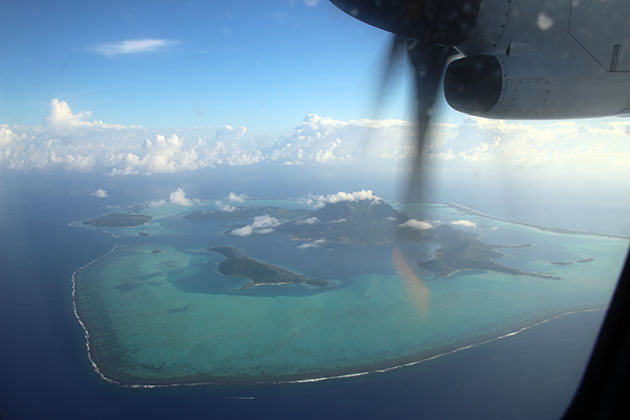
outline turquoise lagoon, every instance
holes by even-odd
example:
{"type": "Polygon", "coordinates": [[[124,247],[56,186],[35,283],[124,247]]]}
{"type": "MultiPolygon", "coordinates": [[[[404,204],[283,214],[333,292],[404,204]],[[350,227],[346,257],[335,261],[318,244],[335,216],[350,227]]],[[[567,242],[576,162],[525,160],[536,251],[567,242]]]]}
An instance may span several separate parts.
{"type": "MultiPolygon", "coordinates": [[[[274,232],[240,237],[225,233],[232,226],[252,221],[215,218],[199,221],[182,218],[194,210],[215,209],[212,201],[185,207],[168,204],[147,207],[141,212],[155,217],[149,224],[133,228],[107,228],[107,232],[119,238],[113,250],[76,271],[73,277],[76,315],[85,329],[89,355],[96,371],[106,380],[125,386],[166,386],[190,384],[307,381],[363,374],[403,366],[492,340],[571,312],[604,309],[609,303],[629,244],[627,239],[595,234],[561,233],[496,219],[448,204],[399,204],[395,206],[412,217],[436,223],[460,222],[460,229],[478,234],[481,241],[495,245],[532,245],[518,248],[496,248],[504,255],[495,261],[528,272],[554,273],[560,280],[495,272],[463,271],[441,278],[419,268],[417,262],[431,259],[437,248],[436,244],[398,243],[368,246],[326,243],[317,247],[299,248],[303,243],[274,232]],[[249,280],[226,276],[216,270],[223,256],[205,250],[215,246],[233,246],[250,257],[312,277],[330,281],[329,287],[295,285],[263,286],[240,290],[249,280]],[[394,262],[393,255],[402,255],[411,275],[394,262]]],[[[304,204],[289,200],[249,200],[243,205],[305,208],[304,204]]]]}

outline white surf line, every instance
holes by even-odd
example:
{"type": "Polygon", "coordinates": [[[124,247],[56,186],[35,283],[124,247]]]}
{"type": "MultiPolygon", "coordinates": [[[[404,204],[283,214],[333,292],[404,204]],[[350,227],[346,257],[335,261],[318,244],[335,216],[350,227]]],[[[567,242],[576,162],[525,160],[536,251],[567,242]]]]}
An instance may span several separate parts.
{"type": "Polygon", "coordinates": [[[112,237],[116,239],[120,238],[120,237],[108,231],[104,230],[100,230],[100,232],[105,233],[112,236],[112,237]]]}
{"type": "Polygon", "coordinates": [[[87,227],[72,225],[72,223],[77,223],[75,222],[67,222],[67,227],[79,229],[82,229],[93,230],[101,232],[111,236],[116,239],[120,238],[120,237],[111,232],[108,231],[103,229],[97,229],[89,227],[87,227]]]}
{"type": "Polygon", "coordinates": [[[502,217],[494,216],[454,202],[435,202],[433,203],[445,205],[456,210],[464,211],[474,215],[502,222],[524,226],[536,229],[540,231],[559,234],[580,235],[585,235],[605,237],[626,240],[630,240],[630,237],[618,234],[611,233],[587,231],[576,229],[539,225],[520,221],[512,220],[502,217]]]}
{"type": "Polygon", "coordinates": [[[347,378],[361,376],[373,373],[384,373],[402,368],[416,365],[462,351],[503,339],[514,336],[534,327],[541,325],[558,318],[579,313],[595,312],[606,309],[604,306],[600,308],[594,308],[567,312],[546,319],[499,336],[464,346],[442,353],[419,360],[394,366],[387,368],[371,370],[367,371],[327,377],[290,381],[284,381],[280,383],[304,383],[317,382],[326,380],[347,378]]]}
{"type": "Polygon", "coordinates": [[[98,257],[74,271],[71,278],[72,286],[72,298],[73,310],[75,317],[83,330],[88,358],[95,372],[104,380],[113,384],[120,385],[120,383],[111,379],[106,377],[94,361],[91,354],[90,344],[89,340],[90,336],[87,327],[80,318],[77,308],[76,301],[76,279],[77,273],[91,265],[104,256],[112,254],[117,249],[117,245],[116,243],[108,253],[98,257]]]}
{"type": "MultiPolygon", "coordinates": [[[[390,367],[337,375],[303,379],[280,381],[257,381],[235,385],[285,384],[295,384],[321,382],[329,380],[342,379],[357,377],[373,374],[384,373],[403,368],[417,365],[465,350],[514,336],[532,328],[539,326],[553,320],[563,317],[581,313],[595,312],[607,309],[607,306],[570,311],[556,315],[523,327],[511,332],[475,343],[470,344],[418,360],[390,367]]],[[[94,363],[90,357],[92,364],[99,375],[108,382],[126,388],[144,388],[148,389],[157,388],[162,388],[214,385],[232,385],[228,383],[205,381],[185,383],[159,384],[124,384],[106,377],[102,373],[94,363]]],[[[89,352],[89,343],[88,345],[88,354],[89,352]]]]}

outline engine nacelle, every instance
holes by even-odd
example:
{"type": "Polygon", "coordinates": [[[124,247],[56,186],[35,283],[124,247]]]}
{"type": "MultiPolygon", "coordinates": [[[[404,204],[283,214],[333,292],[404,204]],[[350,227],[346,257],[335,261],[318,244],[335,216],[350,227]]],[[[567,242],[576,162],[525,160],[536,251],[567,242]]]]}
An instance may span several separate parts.
{"type": "Polygon", "coordinates": [[[612,72],[591,67],[585,68],[570,68],[570,62],[562,60],[554,60],[536,55],[509,56],[505,55],[476,55],[453,61],[447,68],[444,81],[444,90],[446,99],[450,106],[461,112],[482,117],[508,119],[550,119],[581,118],[616,115],[626,115],[630,109],[630,74],[622,72],[612,72]]]}

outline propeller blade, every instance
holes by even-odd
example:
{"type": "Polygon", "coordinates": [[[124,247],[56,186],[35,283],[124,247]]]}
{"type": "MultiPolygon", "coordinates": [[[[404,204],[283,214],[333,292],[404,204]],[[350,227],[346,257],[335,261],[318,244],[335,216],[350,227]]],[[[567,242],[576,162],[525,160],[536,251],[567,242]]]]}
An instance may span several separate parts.
{"type": "Polygon", "coordinates": [[[408,200],[415,201],[422,199],[419,195],[422,190],[422,179],[420,175],[422,156],[427,139],[429,126],[432,116],[432,110],[435,104],[441,78],[449,57],[456,52],[452,47],[435,45],[429,41],[421,40],[409,40],[407,52],[413,68],[415,83],[415,94],[414,112],[417,121],[416,154],[413,165],[408,200]]]}
{"type": "Polygon", "coordinates": [[[389,87],[390,87],[392,78],[395,72],[396,68],[400,63],[406,50],[407,40],[403,36],[395,35],[392,38],[391,45],[389,49],[385,64],[380,81],[379,90],[376,103],[377,107],[381,104],[389,87]]]}

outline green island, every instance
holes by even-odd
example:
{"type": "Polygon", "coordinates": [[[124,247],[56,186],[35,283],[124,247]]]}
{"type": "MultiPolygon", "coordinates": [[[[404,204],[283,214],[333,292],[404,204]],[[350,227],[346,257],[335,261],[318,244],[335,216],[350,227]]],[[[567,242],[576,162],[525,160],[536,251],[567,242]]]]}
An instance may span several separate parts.
{"type": "MultiPolygon", "coordinates": [[[[524,272],[508,266],[497,263],[492,260],[504,255],[494,250],[497,246],[487,244],[478,240],[476,235],[459,230],[447,225],[440,225],[432,229],[421,232],[418,239],[437,243],[441,246],[437,251],[434,259],[418,263],[418,266],[439,276],[446,277],[461,271],[471,270],[492,271],[515,275],[522,275],[557,280],[561,278],[551,273],[536,273],[524,272]]],[[[515,246],[519,248],[524,246],[515,246]]]]}
{"type": "Polygon", "coordinates": [[[393,242],[396,226],[407,221],[408,217],[396,210],[390,205],[382,201],[360,200],[355,202],[351,201],[344,201],[333,203],[328,203],[323,207],[295,220],[285,223],[277,228],[278,232],[288,235],[291,239],[306,241],[324,240],[330,243],[358,245],[378,245],[393,242]]]}
{"type": "Polygon", "coordinates": [[[315,286],[327,286],[331,283],[325,280],[309,278],[301,274],[297,273],[266,263],[256,260],[247,256],[234,247],[210,247],[208,250],[219,254],[227,258],[219,264],[219,271],[223,274],[231,276],[248,278],[252,282],[237,290],[242,290],[258,286],[273,286],[293,284],[305,284],[315,286]]]}
{"type": "Polygon", "coordinates": [[[585,258],[587,259],[582,259],[576,261],[579,263],[586,263],[594,261],[594,258],[585,258]]]}
{"type": "Polygon", "coordinates": [[[562,266],[567,266],[572,264],[572,262],[568,261],[550,261],[550,264],[562,266]]]}
{"type": "MultiPolygon", "coordinates": [[[[228,218],[238,215],[252,217],[262,214],[283,219],[291,218],[275,229],[276,232],[288,236],[290,240],[309,241],[324,241],[331,244],[356,245],[362,246],[387,244],[397,241],[423,243],[434,243],[440,246],[433,260],[417,262],[417,266],[441,277],[447,277],[456,273],[469,270],[490,271],[514,275],[529,276],[557,280],[561,278],[553,273],[527,272],[493,261],[504,255],[495,249],[515,249],[532,247],[531,242],[513,245],[490,244],[480,241],[477,234],[458,229],[448,224],[441,224],[422,230],[406,227],[409,217],[382,200],[359,200],[351,201],[330,202],[315,211],[291,210],[268,206],[257,208],[239,208],[230,212],[210,210],[193,212],[183,217],[192,220],[201,220],[215,217],[228,218]]],[[[306,283],[311,285],[322,281],[313,279],[305,280],[304,276],[253,260],[243,255],[238,250],[218,251],[216,247],[213,252],[218,252],[229,259],[220,266],[220,271],[225,274],[249,278],[252,282],[249,287],[265,284],[306,283]]],[[[243,225],[239,225],[225,232],[228,233],[243,225]]],[[[550,262],[555,265],[566,265],[559,262],[550,262]]]]}
{"type": "Polygon", "coordinates": [[[86,225],[104,227],[136,227],[145,224],[154,218],[148,215],[132,213],[112,213],[93,219],[83,221],[82,224],[86,225]]]}

